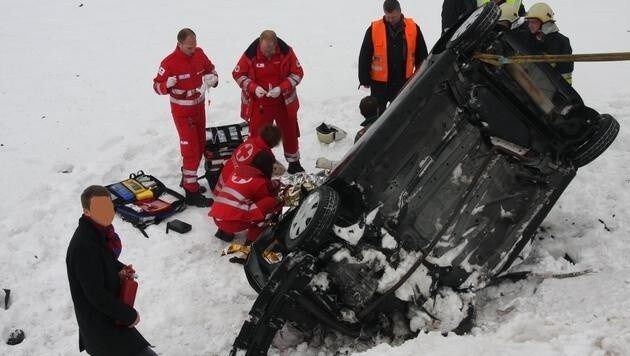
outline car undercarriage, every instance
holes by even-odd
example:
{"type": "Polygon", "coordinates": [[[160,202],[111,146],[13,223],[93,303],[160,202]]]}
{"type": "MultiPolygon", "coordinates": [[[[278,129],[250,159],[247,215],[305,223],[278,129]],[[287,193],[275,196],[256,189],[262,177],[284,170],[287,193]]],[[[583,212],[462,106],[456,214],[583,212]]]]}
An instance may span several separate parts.
{"type": "Polygon", "coordinates": [[[474,59],[474,53],[518,54],[528,52],[514,35],[497,29],[498,8],[491,3],[481,8],[441,38],[420,70],[413,76],[389,108],[345,156],[319,186],[303,190],[300,205],[287,211],[278,223],[268,228],[252,246],[244,268],[249,282],[259,294],[234,343],[232,354],[265,355],[278,331],[287,325],[307,335],[322,329],[367,342],[405,340],[427,330],[465,333],[474,325],[475,293],[509,270],[536,235],[536,231],[579,169],[596,158],[614,141],[620,127],[614,118],[585,106],[577,93],[547,64],[514,64],[498,67],[474,59]],[[262,257],[269,249],[285,255],[280,263],[270,263],[262,257]]]}

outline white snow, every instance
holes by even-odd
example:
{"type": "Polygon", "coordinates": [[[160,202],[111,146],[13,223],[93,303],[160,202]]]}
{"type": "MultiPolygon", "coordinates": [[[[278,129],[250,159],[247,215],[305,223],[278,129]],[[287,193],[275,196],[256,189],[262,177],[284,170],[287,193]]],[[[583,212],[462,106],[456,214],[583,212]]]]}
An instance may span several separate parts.
{"type": "Polygon", "coordinates": [[[398,246],[398,242],[394,239],[394,237],[389,234],[385,229],[381,229],[381,232],[383,235],[381,243],[381,246],[386,249],[393,249],[397,247],[398,246]]]}
{"type": "Polygon", "coordinates": [[[365,222],[359,221],[352,225],[345,227],[334,225],[333,227],[333,231],[337,237],[341,238],[347,242],[352,245],[356,245],[359,241],[363,235],[365,227],[365,222]]]}
{"type": "Polygon", "coordinates": [[[385,265],[383,275],[379,281],[377,291],[381,293],[387,291],[399,281],[403,275],[410,271],[413,266],[420,258],[422,254],[419,252],[408,252],[402,249],[401,250],[401,256],[399,264],[395,268],[389,264],[385,265]]]}
{"type": "Polygon", "coordinates": [[[405,283],[402,284],[395,292],[396,298],[406,301],[410,301],[419,297],[418,293],[426,297],[430,296],[430,288],[432,283],[432,279],[428,270],[424,265],[420,265],[414,272],[405,283]]]}
{"type": "MultiPolygon", "coordinates": [[[[222,1],[38,1],[3,1],[0,13],[0,156],[2,199],[0,206],[0,288],[10,288],[12,301],[9,310],[0,309],[0,355],[77,355],[78,333],[65,270],[65,250],[81,213],[79,194],[87,185],[113,183],[142,168],[176,188],[179,181],[179,156],[178,141],[166,96],[158,96],[150,89],[160,61],[174,49],[177,30],[189,26],[198,33],[198,43],[218,67],[219,86],[211,91],[208,125],[236,123],[239,119],[240,92],[229,74],[242,52],[264,28],[275,29],[295,50],[306,72],[299,89],[302,164],[311,171],[318,156],[339,160],[350,147],[361,120],[357,103],[369,92],[357,89],[357,56],[364,32],[370,21],[382,15],[381,1],[222,1]],[[327,146],[317,141],[314,128],[323,121],[348,131],[350,137],[327,146]],[[16,347],[4,344],[12,329],[24,329],[27,338],[16,347]]],[[[569,279],[534,279],[487,288],[479,297],[477,327],[467,336],[423,334],[399,346],[377,345],[363,355],[490,355],[630,355],[630,343],[630,188],[628,119],[630,115],[630,62],[576,63],[574,84],[588,106],[615,116],[622,126],[618,139],[604,155],[580,171],[543,223],[545,230],[520,270],[555,271],[594,269],[596,273],[569,279]],[[562,258],[566,253],[576,262],[575,267],[562,258]]],[[[161,355],[226,355],[256,297],[240,267],[219,256],[226,243],[212,237],[216,228],[206,215],[206,209],[190,208],[176,217],[194,225],[189,234],[164,233],[165,224],[148,228],[149,240],[118,217],[114,223],[124,242],[121,260],[134,266],[141,278],[136,306],[142,318],[138,328],[161,355]]],[[[574,53],[630,52],[630,1],[614,0],[599,3],[569,0],[550,0],[561,31],[571,38],[574,53]]],[[[418,20],[430,48],[439,36],[441,1],[401,1],[404,14],[418,20]]],[[[328,355],[337,351],[329,343],[314,348],[303,343],[282,355],[328,355]]]]}

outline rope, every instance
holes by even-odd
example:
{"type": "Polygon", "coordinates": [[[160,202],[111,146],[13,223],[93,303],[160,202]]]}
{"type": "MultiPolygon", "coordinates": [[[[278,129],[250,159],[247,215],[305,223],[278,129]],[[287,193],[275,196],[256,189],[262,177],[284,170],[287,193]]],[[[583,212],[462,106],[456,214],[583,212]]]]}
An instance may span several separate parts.
{"type": "Polygon", "coordinates": [[[575,62],[588,62],[611,61],[625,61],[630,60],[630,52],[619,52],[615,53],[604,53],[582,54],[560,54],[554,55],[550,54],[534,55],[524,55],[508,56],[508,57],[500,55],[483,53],[475,53],[472,57],[483,62],[498,66],[513,63],[536,63],[575,62]]]}

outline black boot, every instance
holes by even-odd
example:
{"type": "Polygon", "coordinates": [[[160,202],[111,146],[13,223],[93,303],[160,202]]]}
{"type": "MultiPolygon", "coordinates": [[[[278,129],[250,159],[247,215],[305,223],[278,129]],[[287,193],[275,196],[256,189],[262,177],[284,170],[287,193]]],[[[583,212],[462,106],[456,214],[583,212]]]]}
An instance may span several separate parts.
{"type": "Polygon", "coordinates": [[[214,236],[226,242],[231,242],[234,240],[234,236],[236,236],[232,233],[229,233],[224,231],[220,229],[218,229],[215,234],[214,236]]]}
{"type": "Polygon", "coordinates": [[[293,174],[306,171],[304,170],[299,161],[295,161],[297,162],[289,162],[288,168],[287,171],[289,174],[293,174]]]}
{"type": "MultiPolygon", "coordinates": [[[[200,185],[199,186],[198,192],[202,193],[202,194],[207,192],[207,190],[204,186],[200,185]]],[[[180,179],[180,184],[179,186],[183,188],[184,188],[183,185],[183,176],[181,180],[180,179]]]]}
{"type": "Polygon", "coordinates": [[[213,204],[213,199],[205,197],[201,192],[201,191],[194,192],[190,192],[186,190],[185,193],[186,191],[185,201],[187,205],[199,207],[209,207],[213,204]]]}

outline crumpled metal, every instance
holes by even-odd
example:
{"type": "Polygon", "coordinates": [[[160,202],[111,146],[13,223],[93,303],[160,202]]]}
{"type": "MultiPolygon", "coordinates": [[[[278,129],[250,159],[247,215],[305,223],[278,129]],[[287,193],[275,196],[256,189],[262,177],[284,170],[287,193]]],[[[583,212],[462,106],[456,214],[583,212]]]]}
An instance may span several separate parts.
{"type": "Polygon", "coordinates": [[[326,176],[319,174],[298,173],[287,177],[283,176],[281,179],[282,184],[286,187],[280,192],[280,197],[286,207],[297,207],[302,199],[303,191],[309,192],[315,189],[325,181],[326,176]]]}

